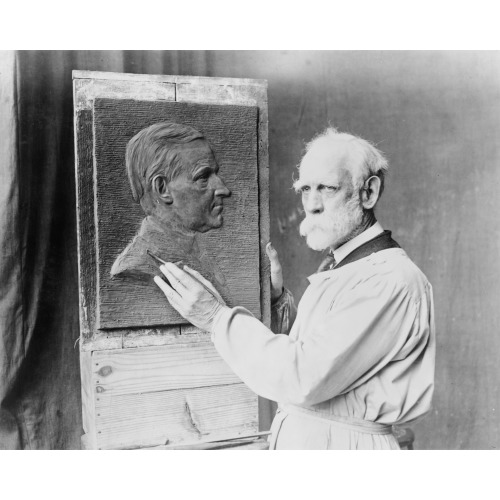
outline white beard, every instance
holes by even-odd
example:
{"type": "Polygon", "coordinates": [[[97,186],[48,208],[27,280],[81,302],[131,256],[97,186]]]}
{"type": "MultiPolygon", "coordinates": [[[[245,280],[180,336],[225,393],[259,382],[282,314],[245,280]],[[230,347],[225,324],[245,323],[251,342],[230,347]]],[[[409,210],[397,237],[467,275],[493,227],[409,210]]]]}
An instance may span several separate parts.
{"type": "Polygon", "coordinates": [[[354,196],[340,208],[336,210],[334,214],[329,213],[325,211],[319,214],[315,214],[307,215],[300,225],[300,234],[305,237],[307,245],[312,249],[317,251],[321,251],[331,247],[336,248],[345,241],[347,240],[349,235],[361,224],[363,215],[363,209],[360,203],[359,197],[354,196]]]}

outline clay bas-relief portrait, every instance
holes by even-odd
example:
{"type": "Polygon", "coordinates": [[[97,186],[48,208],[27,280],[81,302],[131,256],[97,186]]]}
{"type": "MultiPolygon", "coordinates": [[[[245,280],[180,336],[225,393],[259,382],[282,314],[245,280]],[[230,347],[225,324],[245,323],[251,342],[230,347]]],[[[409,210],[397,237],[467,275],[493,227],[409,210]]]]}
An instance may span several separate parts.
{"type": "Polygon", "coordinates": [[[219,168],[212,149],[203,135],[192,127],[170,122],[164,122],[147,127],[138,133],[128,142],[126,150],[126,167],[134,201],[140,204],[146,215],[137,234],[116,259],[111,269],[111,275],[116,279],[130,279],[150,282],[153,276],[160,273],[158,265],[149,254],[148,250],[165,261],[176,262],[180,261],[197,270],[213,283],[220,292],[225,288],[225,279],[215,263],[206,258],[196,238],[197,234],[220,228],[223,223],[223,200],[232,194],[218,174],[219,168]]]}

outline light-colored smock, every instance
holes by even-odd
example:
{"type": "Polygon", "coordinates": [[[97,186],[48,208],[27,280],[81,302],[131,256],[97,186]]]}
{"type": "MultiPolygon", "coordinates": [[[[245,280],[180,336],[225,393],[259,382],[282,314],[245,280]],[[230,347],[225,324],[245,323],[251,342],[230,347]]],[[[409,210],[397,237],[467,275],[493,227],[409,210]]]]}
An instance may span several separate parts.
{"type": "MultiPolygon", "coordinates": [[[[430,410],[434,381],[435,342],[432,289],[425,276],[399,247],[383,250],[337,269],[320,272],[309,277],[310,284],[300,302],[295,321],[289,335],[274,334],[242,307],[224,308],[219,311],[212,329],[212,339],[218,352],[240,378],[258,395],[278,402],[279,410],[272,424],[271,449],[399,449],[398,443],[391,431],[391,425],[409,422],[430,410]]],[[[282,319],[292,314],[290,294],[286,291],[275,306],[282,319]]]]}

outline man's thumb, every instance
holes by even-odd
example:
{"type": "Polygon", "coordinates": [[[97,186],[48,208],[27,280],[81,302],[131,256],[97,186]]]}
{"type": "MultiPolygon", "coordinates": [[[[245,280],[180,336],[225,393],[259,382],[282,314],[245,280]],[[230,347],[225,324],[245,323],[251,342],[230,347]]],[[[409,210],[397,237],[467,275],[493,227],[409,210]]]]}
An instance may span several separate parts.
{"type": "Polygon", "coordinates": [[[266,251],[270,261],[271,267],[271,273],[281,273],[281,265],[279,261],[278,254],[271,242],[269,242],[266,247],[266,251]]]}
{"type": "Polygon", "coordinates": [[[277,257],[277,252],[273,246],[271,242],[269,242],[266,246],[266,251],[269,258],[272,259],[277,257]]]}

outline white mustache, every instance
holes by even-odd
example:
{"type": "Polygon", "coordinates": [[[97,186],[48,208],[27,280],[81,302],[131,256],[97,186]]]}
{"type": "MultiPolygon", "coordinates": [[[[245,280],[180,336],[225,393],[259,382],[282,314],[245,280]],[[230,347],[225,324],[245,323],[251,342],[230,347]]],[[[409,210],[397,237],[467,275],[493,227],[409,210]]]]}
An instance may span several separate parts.
{"type": "Polygon", "coordinates": [[[301,236],[306,237],[307,243],[313,250],[322,250],[341,241],[361,223],[363,212],[358,199],[353,197],[342,206],[333,212],[326,210],[318,214],[307,214],[305,218],[300,225],[300,232],[301,236]]]}
{"type": "Polygon", "coordinates": [[[334,218],[325,212],[319,214],[311,215],[307,215],[300,225],[300,234],[305,237],[311,231],[319,229],[325,231],[335,231],[344,221],[340,218],[334,218]]]}

